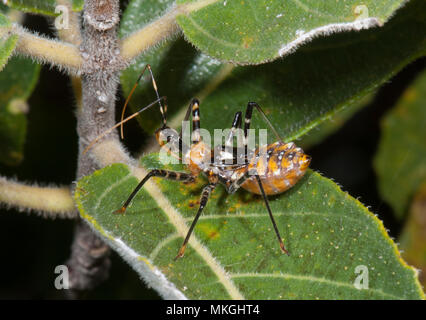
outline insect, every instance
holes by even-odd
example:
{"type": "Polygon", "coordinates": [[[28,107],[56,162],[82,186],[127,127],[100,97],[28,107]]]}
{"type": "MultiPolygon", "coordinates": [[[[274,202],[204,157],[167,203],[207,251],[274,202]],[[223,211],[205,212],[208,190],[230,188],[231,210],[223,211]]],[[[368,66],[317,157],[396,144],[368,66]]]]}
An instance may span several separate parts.
{"type": "MultiPolygon", "coordinates": [[[[289,255],[282,240],[268,201],[268,195],[274,195],[282,193],[296,184],[305,173],[311,161],[311,157],[307,155],[293,143],[284,143],[258,104],[254,102],[249,102],[244,115],[243,148],[233,147],[233,139],[237,130],[242,130],[242,111],[236,112],[227,138],[224,145],[217,146],[212,149],[205,143],[200,135],[200,102],[196,99],[192,100],[187,110],[184,121],[188,121],[192,113],[192,125],[191,144],[185,148],[182,135],[167,126],[167,106],[165,99],[160,98],[150,66],[148,64],[141,73],[125,103],[126,106],[135,88],[147,68],[150,72],[152,83],[158,99],[138,112],[138,113],[158,103],[162,119],[162,126],[155,131],[156,138],[160,146],[169,148],[170,153],[175,153],[178,149],[176,156],[185,161],[188,172],[177,172],[159,169],[155,169],[149,172],[136,187],[122,206],[115,213],[124,213],[131,202],[142,187],[152,177],[158,177],[183,182],[194,182],[200,174],[204,174],[208,179],[208,183],[203,189],[198,210],[175,259],[183,257],[187,244],[200,216],[207,204],[210,195],[218,184],[222,184],[229,193],[233,193],[240,188],[262,196],[282,252],[289,255]],[[277,136],[278,141],[263,148],[248,150],[248,137],[253,109],[258,111],[277,136]],[[164,100],[164,106],[160,101],[164,100]]],[[[121,125],[131,117],[116,124],[121,125]]],[[[122,117],[124,117],[124,107],[122,117]]]]}

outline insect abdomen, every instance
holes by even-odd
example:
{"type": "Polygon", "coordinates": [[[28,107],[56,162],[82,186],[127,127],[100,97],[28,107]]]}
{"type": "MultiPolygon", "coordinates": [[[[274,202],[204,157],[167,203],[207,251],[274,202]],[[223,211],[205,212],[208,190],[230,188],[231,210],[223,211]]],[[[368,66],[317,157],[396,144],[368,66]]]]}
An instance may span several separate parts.
{"type": "MultiPolygon", "coordinates": [[[[266,146],[266,155],[262,156],[260,150],[256,150],[255,155],[249,165],[248,170],[256,169],[258,175],[260,176],[264,190],[267,195],[273,195],[282,193],[296,184],[304,175],[310,163],[311,157],[305,154],[302,149],[295,146],[294,143],[287,143],[278,142],[266,146]]],[[[261,194],[255,177],[254,176],[241,185],[243,189],[256,194],[261,194]]]]}

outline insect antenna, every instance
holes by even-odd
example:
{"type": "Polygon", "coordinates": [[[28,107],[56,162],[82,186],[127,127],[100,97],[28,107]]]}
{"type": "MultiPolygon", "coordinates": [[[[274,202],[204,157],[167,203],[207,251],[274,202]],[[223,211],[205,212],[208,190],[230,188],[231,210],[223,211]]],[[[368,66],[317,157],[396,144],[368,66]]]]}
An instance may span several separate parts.
{"type": "MultiPolygon", "coordinates": [[[[143,69],[132,88],[126,100],[122,111],[121,118],[121,123],[125,123],[123,121],[126,108],[132,96],[142,77],[146,70],[149,70],[150,76],[151,76],[152,84],[156,94],[157,98],[157,100],[156,100],[159,104],[162,117],[163,127],[166,125],[166,121],[167,105],[165,101],[164,106],[161,104],[161,100],[158,91],[157,85],[150,65],[148,63],[143,69]]],[[[120,130],[120,134],[122,139],[124,139],[124,136],[123,127],[121,124],[120,130]]]]}
{"type": "Polygon", "coordinates": [[[90,143],[83,151],[83,155],[88,151],[102,138],[111,132],[116,128],[123,125],[126,122],[132,119],[144,111],[150,108],[161,101],[162,100],[166,101],[166,97],[164,96],[159,98],[153,102],[134,113],[125,119],[116,124],[99,135],[93,140],[90,143]]]}

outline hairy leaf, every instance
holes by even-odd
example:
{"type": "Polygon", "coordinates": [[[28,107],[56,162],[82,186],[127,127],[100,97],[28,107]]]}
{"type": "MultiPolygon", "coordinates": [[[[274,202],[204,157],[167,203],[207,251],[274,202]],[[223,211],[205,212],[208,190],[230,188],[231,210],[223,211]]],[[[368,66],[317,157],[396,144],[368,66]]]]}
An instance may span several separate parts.
{"type": "Polygon", "coordinates": [[[360,2],[356,0],[338,1],[295,0],[291,1],[284,1],[274,0],[270,1],[260,0],[243,1],[235,0],[180,0],[177,4],[187,4],[189,8],[189,13],[178,16],[177,21],[184,31],[185,37],[201,50],[218,59],[244,64],[254,64],[270,61],[293,52],[297,47],[317,37],[344,31],[366,29],[381,25],[403,4],[404,0],[368,1],[360,2]]]}
{"type": "Polygon", "coordinates": [[[386,115],[382,122],[382,135],[377,154],[374,163],[377,174],[378,174],[379,190],[382,196],[392,207],[397,217],[401,219],[407,211],[412,196],[418,189],[421,184],[426,181],[426,128],[425,124],[426,118],[426,73],[423,73],[415,82],[412,86],[408,88],[395,108],[386,115]]]}
{"type": "MultiPolygon", "coordinates": [[[[160,94],[168,97],[171,125],[179,126],[191,97],[201,97],[201,125],[212,133],[214,129],[228,128],[236,111],[245,109],[248,101],[256,101],[261,105],[280,134],[286,140],[297,139],[338,112],[364,98],[409,63],[425,53],[426,5],[425,1],[411,1],[381,28],[354,33],[338,34],[315,40],[284,59],[260,66],[238,67],[222,63],[187,48],[178,41],[164,52],[142,57],[136,67],[125,72],[121,80],[127,94],[145,62],[153,63],[160,94]]],[[[147,79],[132,98],[131,102],[138,107],[144,106],[154,100],[153,88],[147,79]]],[[[142,127],[149,132],[159,125],[160,117],[157,108],[142,114],[142,127]]],[[[253,128],[267,128],[261,118],[255,112],[253,122],[253,128]]]]}
{"type": "Polygon", "coordinates": [[[0,161],[6,164],[11,165],[19,164],[23,157],[23,150],[25,139],[27,122],[25,114],[29,111],[26,102],[34,88],[38,78],[40,66],[34,63],[29,59],[17,57],[12,57],[6,66],[0,73],[0,89],[1,93],[0,98],[0,161]]]}
{"type": "Polygon", "coordinates": [[[29,12],[41,14],[51,15],[56,16],[55,12],[56,0],[7,0],[7,5],[12,8],[26,12],[29,12]]]}
{"type": "Polygon", "coordinates": [[[0,38],[0,72],[6,64],[16,45],[19,36],[13,35],[7,35],[8,30],[11,26],[10,21],[7,16],[0,12],[0,33],[1,37],[0,38]]]}
{"type": "MultiPolygon", "coordinates": [[[[395,74],[405,65],[424,53],[426,46],[425,32],[426,28],[426,2],[416,0],[400,10],[383,28],[356,33],[340,34],[317,40],[284,59],[266,65],[235,68],[230,75],[204,102],[201,107],[201,125],[212,133],[215,128],[228,128],[234,113],[245,108],[248,101],[256,101],[261,105],[285,141],[297,139],[337,112],[367,95],[395,74]]],[[[259,116],[253,123],[254,128],[266,127],[259,116]]]]}
{"type": "MultiPolygon", "coordinates": [[[[164,298],[223,299],[418,299],[424,296],[413,269],[407,266],[379,220],[357,201],[341,190],[331,181],[310,170],[295,187],[283,194],[269,200],[286,245],[290,252],[290,257],[281,253],[264,204],[260,198],[242,190],[233,195],[228,195],[220,185],[214,192],[197,225],[184,257],[173,261],[196,211],[201,190],[205,179],[189,185],[163,180],[147,183],[145,188],[139,193],[124,215],[113,215],[113,211],[119,208],[138,182],[125,165],[115,164],[80,180],[74,193],[82,217],[114,248],[124,257],[149,285],[156,289],[164,298]],[[354,286],[359,272],[359,268],[368,269],[368,289],[358,289],[354,286]]],[[[143,168],[147,169],[164,167],[158,161],[157,155],[153,154],[142,159],[143,168]]],[[[169,165],[169,169],[177,168],[169,165]]]]}
{"type": "MultiPolygon", "coordinates": [[[[121,82],[125,95],[129,94],[139,75],[147,64],[151,65],[155,79],[159,87],[160,96],[166,95],[169,106],[168,117],[172,117],[187,107],[188,102],[193,95],[201,93],[203,89],[212,85],[223,66],[219,61],[212,59],[204,54],[197,51],[180,37],[175,37],[146,52],[121,74],[121,82]]],[[[124,13],[120,28],[120,35],[123,37],[154,21],[157,17],[162,15],[173,7],[174,1],[148,1],[134,0],[129,3],[124,13]]],[[[133,106],[134,111],[146,105],[156,98],[147,70],[144,78],[133,94],[130,105],[133,106]]],[[[160,117],[157,108],[146,112],[139,118],[142,128],[148,132],[152,132],[157,128],[160,117]]]]}

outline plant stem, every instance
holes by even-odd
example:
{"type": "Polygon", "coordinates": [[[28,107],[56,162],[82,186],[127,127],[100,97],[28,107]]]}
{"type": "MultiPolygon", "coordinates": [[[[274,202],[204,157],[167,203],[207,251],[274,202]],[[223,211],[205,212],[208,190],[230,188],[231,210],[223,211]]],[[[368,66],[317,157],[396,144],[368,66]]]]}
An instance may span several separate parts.
{"type": "Polygon", "coordinates": [[[19,36],[15,52],[36,60],[40,63],[48,63],[51,65],[57,66],[58,68],[67,70],[71,73],[76,73],[81,66],[82,60],[77,48],[72,44],[59,41],[34,34],[15,24],[11,32],[19,36]]]}
{"type": "MultiPolygon", "coordinates": [[[[80,49],[83,62],[81,75],[82,79],[82,108],[77,111],[77,130],[79,137],[79,154],[77,174],[77,179],[90,174],[99,168],[94,158],[83,152],[88,143],[101,133],[115,124],[115,99],[119,80],[118,74],[125,66],[120,54],[116,29],[119,21],[119,0],[98,1],[94,0],[86,0],[83,17],[82,42],[80,49]]],[[[70,270],[70,287],[72,291],[72,297],[77,297],[79,290],[88,290],[94,287],[108,277],[109,267],[109,248],[90,229],[86,223],[79,219],[76,227],[71,256],[67,264],[70,270]]],[[[117,133],[109,135],[109,139],[118,140],[117,133]]]]}
{"type": "Polygon", "coordinates": [[[74,209],[74,202],[69,187],[42,187],[35,185],[28,185],[21,182],[14,181],[0,176],[0,203],[4,203],[7,207],[14,207],[21,211],[32,211],[38,213],[44,217],[57,218],[74,218],[78,215],[74,209]]]}

